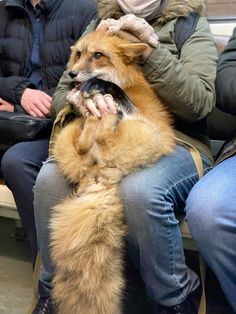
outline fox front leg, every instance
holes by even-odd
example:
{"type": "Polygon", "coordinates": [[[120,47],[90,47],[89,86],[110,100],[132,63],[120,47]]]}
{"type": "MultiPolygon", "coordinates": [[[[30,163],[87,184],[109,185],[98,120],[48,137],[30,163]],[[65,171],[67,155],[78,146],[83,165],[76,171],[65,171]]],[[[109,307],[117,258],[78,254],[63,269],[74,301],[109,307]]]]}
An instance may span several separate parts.
{"type": "Polygon", "coordinates": [[[97,127],[96,137],[95,139],[98,144],[104,145],[109,144],[110,140],[112,140],[113,137],[115,132],[119,130],[118,129],[119,124],[123,117],[123,113],[121,112],[116,113],[118,114],[109,114],[103,117],[100,121],[98,128],[97,127]]]}
{"type": "Polygon", "coordinates": [[[74,144],[76,148],[76,149],[80,155],[84,155],[84,154],[88,153],[92,146],[94,142],[95,138],[96,131],[98,124],[98,120],[97,118],[93,116],[89,116],[85,121],[85,123],[82,131],[80,136],[74,140],[74,144]]]}

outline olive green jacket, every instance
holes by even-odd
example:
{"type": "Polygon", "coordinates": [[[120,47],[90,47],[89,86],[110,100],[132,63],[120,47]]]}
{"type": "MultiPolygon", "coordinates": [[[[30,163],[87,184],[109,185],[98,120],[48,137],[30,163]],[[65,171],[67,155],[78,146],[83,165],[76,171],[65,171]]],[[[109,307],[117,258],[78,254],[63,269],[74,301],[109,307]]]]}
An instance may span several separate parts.
{"type": "MultiPolygon", "coordinates": [[[[169,0],[164,3],[159,17],[150,23],[153,27],[159,38],[160,44],[152,52],[148,59],[140,66],[146,78],[167,106],[174,116],[174,125],[177,137],[193,145],[206,155],[211,158],[210,150],[208,144],[206,117],[212,110],[215,105],[215,91],[214,87],[215,83],[217,58],[217,53],[213,37],[206,19],[203,15],[204,9],[203,1],[197,0],[182,1],[176,0],[169,0]],[[182,48],[180,57],[178,59],[178,52],[174,40],[174,35],[175,25],[177,17],[187,15],[194,11],[201,15],[195,31],[191,36],[184,44],[182,48]]],[[[65,71],[53,96],[51,114],[55,121],[54,131],[51,141],[52,145],[56,134],[60,128],[66,114],[73,109],[65,106],[67,93],[69,92],[72,81],[67,72],[65,71]]],[[[113,17],[117,18],[123,14],[115,1],[105,0],[97,1],[98,5],[98,17],[103,18],[113,17]]],[[[93,22],[87,31],[94,29],[94,22],[93,22]]]]}

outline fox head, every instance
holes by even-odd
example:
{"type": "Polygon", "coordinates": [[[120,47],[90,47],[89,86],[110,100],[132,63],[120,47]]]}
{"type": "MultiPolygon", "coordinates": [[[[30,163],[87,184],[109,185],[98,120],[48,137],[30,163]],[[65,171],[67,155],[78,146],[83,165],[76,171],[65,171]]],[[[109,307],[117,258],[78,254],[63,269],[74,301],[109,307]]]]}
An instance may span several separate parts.
{"type": "Polygon", "coordinates": [[[137,69],[134,63],[135,58],[141,56],[147,48],[147,45],[143,43],[131,43],[114,35],[109,35],[108,33],[101,31],[95,31],[84,36],[73,46],[70,58],[68,64],[68,68],[69,74],[76,82],[80,83],[92,78],[98,78],[112,82],[124,89],[129,85],[129,80],[135,79],[135,75],[132,75],[137,69]]]}

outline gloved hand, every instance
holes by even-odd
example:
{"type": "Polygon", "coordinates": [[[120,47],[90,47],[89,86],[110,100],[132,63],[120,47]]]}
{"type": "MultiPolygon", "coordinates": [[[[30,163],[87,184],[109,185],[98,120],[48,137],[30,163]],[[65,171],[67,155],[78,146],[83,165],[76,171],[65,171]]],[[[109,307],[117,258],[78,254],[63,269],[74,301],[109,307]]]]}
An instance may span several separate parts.
{"type": "Polygon", "coordinates": [[[156,35],[152,26],[142,18],[137,17],[133,14],[129,14],[122,16],[119,20],[111,19],[104,20],[98,25],[97,30],[101,30],[108,31],[112,34],[116,34],[119,35],[119,32],[122,31],[128,32],[141,42],[145,43],[149,45],[154,48],[157,47],[159,40],[158,41],[158,36],[156,35]]]}

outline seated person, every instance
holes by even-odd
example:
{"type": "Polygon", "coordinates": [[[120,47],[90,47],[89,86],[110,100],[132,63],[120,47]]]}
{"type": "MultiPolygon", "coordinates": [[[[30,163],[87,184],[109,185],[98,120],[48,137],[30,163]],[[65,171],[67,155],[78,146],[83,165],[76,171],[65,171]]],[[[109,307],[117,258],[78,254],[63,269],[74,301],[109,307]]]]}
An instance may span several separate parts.
{"type": "MultiPolygon", "coordinates": [[[[34,117],[45,117],[49,115],[51,104],[51,97],[65,68],[70,52],[70,47],[81,35],[96,13],[96,3],[92,0],[77,1],[59,0],[42,1],[38,0],[28,0],[24,1],[0,1],[0,111],[18,111],[26,113],[34,117]]],[[[0,154],[1,172],[7,186],[12,191],[19,214],[31,248],[33,267],[38,251],[33,202],[33,188],[39,171],[48,154],[49,134],[48,137],[28,142],[22,142],[12,146],[3,155],[3,148],[0,142],[0,154]]]]}
{"type": "MultiPolygon", "coordinates": [[[[214,168],[201,179],[193,188],[187,200],[186,209],[186,214],[189,227],[193,237],[196,242],[201,254],[209,266],[216,275],[228,301],[236,313],[236,189],[235,185],[236,177],[236,139],[232,139],[232,141],[226,145],[214,168]]],[[[217,106],[224,111],[236,115],[236,27],[232,36],[224,51],[220,56],[218,67],[216,84],[217,100],[217,106]]]]}
{"type": "MultiPolygon", "coordinates": [[[[185,202],[189,192],[198,179],[198,175],[194,161],[187,146],[177,145],[173,154],[162,158],[150,167],[126,177],[122,181],[120,189],[129,231],[128,242],[128,254],[138,268],[146,287],[147,296],[153,301],[153,313],[184,313],[195,314],[196,310],[191,300],[191,293],[199,287],[199,280],[197,275],[186,266],[181,235],[176,217],[176,213],[183,213],[185,202]]],[[[208,144],[206,132],[206,116],[214,109],[215,99],[215,82],[217,54],[213,38],[207,20],[203,15],[199,17],[195,31],[182,47],[180,58],[174,39],[174,30],[177,17],[186,16],[193,12],[204,12],[203,1],[191,2],[191,7],[188,1],[181,1],[178,6],[175,1],[146,1],[142,4],[136,1],[120,0],[115,1],[97,0],[98,14],[101,19],[113,18],[118,19],[126,14],[136,14],[136,23],[127,25],[122,29],[128,37],[131,32],[140,42],[144,32],[140,34],[140,30],[145,24],[148,29],[152,28],[159,38],[159,43],[154,47],[150,45],[149,51],[140,62],[140,67],[149,82],[173,114],[176,136],[196,147],[201,155],[205,172],[212,168],[212,159],[208,144]]],[[[52,208],[62,199],[70,194],[73,188],[68,183],[58,170],[53,158],[49,158],[40,171],[35,188],[35,214],[42,264],[40,276],[40,282],[45,288],[46,294],[42,295],[41,301],[45,309],[51,304],[51,294],[53,271],[48,247],[49,237],[49,231],[48,226],[52,208]]],[[[56,118],[55,131],[59,128],[63,107],[66,103],[66,97],[71,89],[72,80],[66,71],[62,77],[53,98],[51,111],[54,118],[56,118]]],[[[105,103],[108,98],[97,100],[96,107],[90,106],[86,108],[96,115],[98,107],[101,116],[104,111],[104,104],[108,112],[113,112],[114,103],[105,103]]],[[[95,99],[89,103],[94,104],[95,99]]]]}

